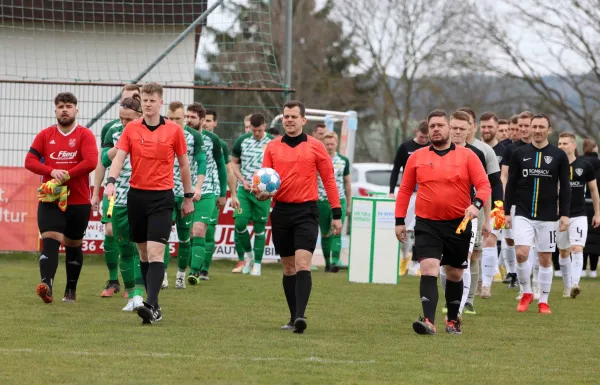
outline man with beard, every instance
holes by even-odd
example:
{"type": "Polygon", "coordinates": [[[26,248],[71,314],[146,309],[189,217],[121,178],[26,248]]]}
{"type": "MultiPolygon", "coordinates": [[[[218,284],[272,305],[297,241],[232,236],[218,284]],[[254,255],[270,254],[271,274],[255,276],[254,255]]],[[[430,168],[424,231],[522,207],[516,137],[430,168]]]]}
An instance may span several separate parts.
{"type": "Polygon", "coordinates": [[[445,331],[452,334],[462,334],[458,314],[463,291],[462,273],[468,265],[467,259],[471,234],[471,223],[464,225],[463,221],[477,218],[485,202],[491,197],[491,187],[481,162],[474,152],[466,148],[451,143],[448,116],[443,110],[434,110],[428,116],[428,120],[431,146],[417,150],[408,159],[396,203],[396,237],[403,243],[406,239],[406,229],[405,222],[409,201],[418,180],[419,184],[416,201],[415,252],[421,264],[420,295],[424,316],[413,323],[413,328],[417,334],[436,334],[435,315],[438,298],[437,278],[440,272],[440,266],[445,266],[447,278],[445,294],[448,311],[445,331]],[[476,190],[476,196],[471,200],[472,185],[476,190]],[[439,197],[453,197],[449,201],[439,197]]]}
{"type": "Polygon", "coordinates": [[[71,303],[76,301],[76,289],[83,262],[82,240],[88,225],[91,208],[89,182],[89,175],[96,167],[99,157],[95,137],[90,130],[77,124],[75,120],[78,112],[76,97],[71,93],[59,93],[54,100],[57,124],[49,127],[37,134],[25,159],[25,167],[32,172],[43,177],[43,184],[39,193],[40,202],[38,206],[38,225],[42,240],[42,250],[39,260],[41,282],[37,287],[37,294],[46,303],[53,302],[52,290],[58,263],[59,246],[64,242],[66,258],[66,273],[67,279],[63,302],[71,303]],[[60,197],[56,196],[59,189],[60,197]]]}

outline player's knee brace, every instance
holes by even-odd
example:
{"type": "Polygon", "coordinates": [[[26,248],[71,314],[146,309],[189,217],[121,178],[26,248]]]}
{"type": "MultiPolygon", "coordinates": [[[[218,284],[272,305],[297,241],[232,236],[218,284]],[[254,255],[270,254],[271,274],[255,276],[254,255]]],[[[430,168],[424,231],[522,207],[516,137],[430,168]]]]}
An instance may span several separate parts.
{"type": "Polygon", "coordinates": [[[254,235],[257,237],[264,237],[265,235],[265,233],[266,223],[254,223],[254,235]]]}
{"type": "Polygon", "coordinates": [[[83,255],[81,246],[73,247],[66,246],[65,248],[66,262],[69,263],[82,265],[83,261],[83,255]]]}

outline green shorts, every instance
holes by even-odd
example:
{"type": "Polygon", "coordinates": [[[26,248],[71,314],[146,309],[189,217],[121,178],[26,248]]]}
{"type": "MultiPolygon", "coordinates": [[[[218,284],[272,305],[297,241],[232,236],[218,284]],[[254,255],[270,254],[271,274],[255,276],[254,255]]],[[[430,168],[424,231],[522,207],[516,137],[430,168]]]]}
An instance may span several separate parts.
{"type": "Polygon", "coordinates": [[[173,211],[172,222],[179,228],[191,228],[194,220],[194,214],[190,215],[186,217],[182,217],[181,212],[182,205],[184,201],[184,197],[175,197],[175,203],[173,211]]]}
{"type": "Polygon", "coordinates": [[[210,224],[211,222],[211,218],[214,214],[214,212],[216,205],[217,196],[213,194],[203,195],[199,201],[194,203],[194,216],[193,221],[194,223],[199,222],[210,224]]]}
{"type": "Polygon", "coordinates": [[[109,203],[108,199],[106,195],[103,195],[102,202],[102,210],[101,223],[105,224],[108,223],[112,222],[112,220],[111,219],[107,217],[107,213],[109,205],[109,203]]]}
{"type": "Polygon", "coordinates": [[[237,196],[240,202],[240,208],[236,210],[233,215],[234,217],[243,217],[248,218],[249,221],[261,223],[267,223],[271,205],[271,199],[264,201],[260,201],[255,197],[253,193],[246,191],[243,187],[239,187],[237,191],[237,196]]]}
{"type": "Polygon", "coordinates": [[[118,244],[130,244],[130,230],[128,216],[128,209],[126,206],[120,207],[115,206],[113,209],[113,215],[109,220],[112,224],[113,230],[113,234],[118,244]]]}
{"type": "MultiPolygon", "coordinates": [[[[319,225],[322,236],[324,235],[327,236],[331,231],[332,214],[331,207],[329,201],[325,200],[320,200],[317,202],[319,213],[319,225]]],[[[346,207],[346,199],[341,200],[342,217],[342,226],[345,221],[346,207]]]]}
{"type": "Polygon", "coordinates": [[[215,226],[218,224],[218,220],[220,212],[220,209],[216,204],[215,207],[213,211],[213,213],[210,218],[210,222],[209,225],[214,226],[215,226]]]}

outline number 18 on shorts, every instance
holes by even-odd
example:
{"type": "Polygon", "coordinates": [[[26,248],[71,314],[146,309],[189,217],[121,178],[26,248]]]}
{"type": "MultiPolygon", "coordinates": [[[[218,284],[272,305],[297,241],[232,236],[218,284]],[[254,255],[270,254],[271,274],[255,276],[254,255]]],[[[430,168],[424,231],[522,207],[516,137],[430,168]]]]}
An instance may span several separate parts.
{"type": "Polygon", "coordinates": [[[538,252],[554,252],[556,247],[558,228],[558,221],[542,221],[532,220],[522,216],[516,216],[513,221],[513,228],[512,235],[516,246],[534,246],[538,252]]]}

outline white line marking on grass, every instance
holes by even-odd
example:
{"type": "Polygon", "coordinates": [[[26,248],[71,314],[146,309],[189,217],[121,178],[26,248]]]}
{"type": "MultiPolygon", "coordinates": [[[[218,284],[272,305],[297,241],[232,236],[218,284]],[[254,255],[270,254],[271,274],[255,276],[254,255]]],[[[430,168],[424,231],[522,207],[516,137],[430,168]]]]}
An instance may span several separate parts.
{"type": "Polygon", "coordinates": [[[376,360],[339,360],[325,359],[313,356],[299,359],[284,357],[248,357],[240,356],[218,357],[210,357],[187,354],[171,353],[159,353],[129,352],[125,353],[119,352],[102,352],[80,351],[48,351],[26,348],[19,349],[0,349],[0,354],[15,354],[19,353],[36,354],[68,355],[81,356],[93,356],[148,357],[161,357],[184,358],[196,360],[231,361],[238,361],[242,360],[251,361],[298,361],[328,364],[347,364],[351,365],[362,364],[375,364],[376,360]]]}

